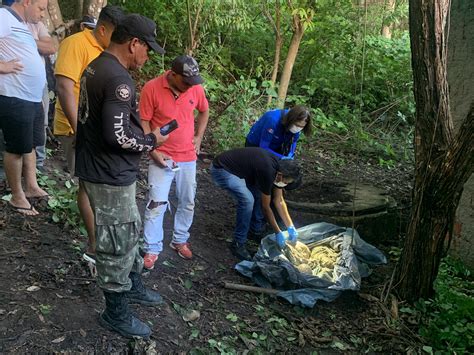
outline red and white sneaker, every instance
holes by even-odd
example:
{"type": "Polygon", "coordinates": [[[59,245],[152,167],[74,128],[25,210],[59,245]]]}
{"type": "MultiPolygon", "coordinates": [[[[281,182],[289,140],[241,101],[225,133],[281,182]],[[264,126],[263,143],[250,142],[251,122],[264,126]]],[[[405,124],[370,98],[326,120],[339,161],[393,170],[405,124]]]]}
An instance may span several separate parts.
{"type": "Polygon", "coordinates": [[[158,258],[158,254],[146,253],[144,256],[144,268],[148,270],[152,270],[154,267],[154,265],[158,258]]]}
{"type": "Polygon", "coordinates": [[[188,243],[175,243],[171,242],[170,245],[171,248],[177,251],[178,255],[183,258],[186,259],[192,259],[193,254],[190,248],[190,244],[188,243]]]}

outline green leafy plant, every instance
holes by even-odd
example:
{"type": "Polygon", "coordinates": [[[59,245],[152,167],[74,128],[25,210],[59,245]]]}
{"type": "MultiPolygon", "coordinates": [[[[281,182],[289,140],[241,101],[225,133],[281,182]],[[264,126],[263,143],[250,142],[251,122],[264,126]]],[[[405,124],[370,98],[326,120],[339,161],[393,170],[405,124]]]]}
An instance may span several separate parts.
{"type": "MultiPolygon", "coordinates": [[[[79,211],[76,200],[78,187],[73,180],[67,180],[63,183],[58,183],[58,180],[51,178],[47,175],[41,173],[38,177],[38,184],[49,193],[48,207],[52,212],[52,218],[53,222],[62,224],[66,227],[76,228],[82,235],[86,235],[85,228],[80,217],[79,211]]],[[[55,175],[58,176],[59,174],[56,170],[55,175]]]]}
{"type": "Polygon", "coordinates": [[[448,258],[442,262],[438,276],[435,284],[436,296],[434,300],[420,300],[417,305],[416,310],[420,313],[421,317],[420,333],[427,341],[430,347],[437,353],[437,351],[462,354],[462,353],[474,353],[474,282],[471,270],[467,269],[461,262],[448,258]]]}
{"type": "Polygon", "coordinates": [[[39,310],[41,314],[46,316],[46,315],[50,314],[52,307],[51,305],[45,304],[40,304],[39,306],[39,310]]]}

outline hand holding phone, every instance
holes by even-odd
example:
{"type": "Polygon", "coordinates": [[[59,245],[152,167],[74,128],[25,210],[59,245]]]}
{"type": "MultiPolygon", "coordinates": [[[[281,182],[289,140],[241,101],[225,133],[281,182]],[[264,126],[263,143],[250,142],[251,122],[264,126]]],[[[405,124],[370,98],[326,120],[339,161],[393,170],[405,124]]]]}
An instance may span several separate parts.
{"type": "Polygon", "coordinates": [[[179,170],[180,169],[179,167],[174,160],[170,159],[169,159],[165,161],[169,169],[170,167],[171,171],[175,172],[179,170]]]}
{"type": "Polygon", "coordinates": [[[178,124],[175,118],[173,120],[167,123],[163,126],[160,129],[160,134],[164,136],[167,135],[173,131],[177,128],[178,128],[178,124]]]}

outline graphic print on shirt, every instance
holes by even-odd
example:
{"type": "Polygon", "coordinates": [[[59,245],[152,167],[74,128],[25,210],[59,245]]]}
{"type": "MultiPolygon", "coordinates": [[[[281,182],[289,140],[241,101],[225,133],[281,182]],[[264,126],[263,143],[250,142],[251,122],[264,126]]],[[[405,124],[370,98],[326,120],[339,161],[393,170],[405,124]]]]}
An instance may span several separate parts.
{"type": "Polygon", "coordinates": [[[117,98],[122,101],[129,101],[131,95],[131,91],[130,87],[126,84],[120,84],[116,89],[115,93],[117,98]]]}
{"type": "Polygon", "coordinates": [[[81,77],[80,84],[79,104],[78,111],[78,120],[81,124],[85,124],[86,123],[89,116],[89,104],[87,92],[87,87],[86,85],[87,81],[87,77],[85,75],[81,77]]]}

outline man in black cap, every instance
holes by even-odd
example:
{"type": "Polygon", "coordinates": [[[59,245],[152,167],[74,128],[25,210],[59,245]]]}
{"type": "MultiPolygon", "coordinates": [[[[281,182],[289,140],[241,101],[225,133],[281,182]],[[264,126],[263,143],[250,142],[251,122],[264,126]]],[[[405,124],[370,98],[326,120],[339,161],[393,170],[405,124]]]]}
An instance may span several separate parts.
{"type": "Polygon", "coordinates": [[[107,50],[89,64],[83,73],[80,89],[76,149],[76,174],[91,203],[95,220],[97,283],[104,293],[107,308],[100,316],[100,324],[127,337],[148,337],[152,331],[147,325],[132,315],[128,307],[128,303],[136,303],[152,306],[162,302],[161,296],[156,292],[144,288],[140,275],[144,264],[138,250],[139,231],[141,222],[135,199],[135,188],[139,162],[141,153],[151,151],[167,139],[160,134],[159,127],[148,133],[143,132],[137,110],[135,85],[128,71],[140,68],[148,59],[148,51],[153,50],[159,53],[165,52],[155,41],[156,27],[153,21],[140,15],[132,14],[126,16],[116,27],[107,50]]]}
{"type": "Polygon", "coordinates": [[[200,74],[198,64],[195,59],[187,55],[183,55],[175,58],[169,71],[145,84],[141,93],[140,104],[140,114],[144,131],[148,132],[167,123],[174,118],[178,122],[178,128],[171,133],[167,142],[150,153],[150,160],[148,173],[149,197],[144,216],[144,246],[145,254],[144,258],[145,268],[152,269],[163,247],[163,219],[168,206],[168,196],[173,179],[176,184],[176,195],[178,204],[174,219],[174,227],[170,247],[175,250],[183,259],[192,259],[192,252],[188,240],[190,236],[189,230],[193,221],[195,195],[196,191],[196,160],[199,153],[202,139],[207,125],[209,114],[208,104],[202,84],[203,80],[200,74]],[[197,110],[196,119],[197,127],[195,127],[195,114],[197,110]]]}
{"type": "Polygon", "coordinates": [[[260,147],[249,147],[229,150],[222,153],[215,158],[211,166],[211,176],[216,185],[228,191],[237,202],[236,226],[234,232],[234,240],[230,246],[231,252],[241,260],[251,260],[251,256],[246,247],[247,237],[251,224],[256,222],[257,203],[261,205],[261,210],[274,231],[277,244],[282,248],[286,245],[286,239],[290,242],[296,242],[298,234],[288,211],[282,190],[292,184],[298,184],[301,180],[301,170],[299,164],[293,160],[280,160],[270,152],[260,147]],[[287,229],[288,235],[287,237],[280,228],[270,205],[272,201],[275,208],[287,229]]]}
{"type": "MultiPolygon", "coordinates": [[[[74,177],[75,163],[75,143],[77,127],[77,118],[80,84],[82,74],[87,66],[103,52],[109,45],[112,34],[116,26],[124,16],[124,12],[120,7],[108,5],[101,9],[96,27],[92,30],[86,29],[64,39],[60,45],[55,66],[55,74],[57,97],[55,108],[53,129],[56,136],[61,143],[65,156],[70,174],[74,177]]],[[[88,246],[83,258],[90,263],[94,263],[95,247],[94,219],[90,203],[84,190],[79,188],[77,196],[77,204],[88,235],[88,246]]]]}

